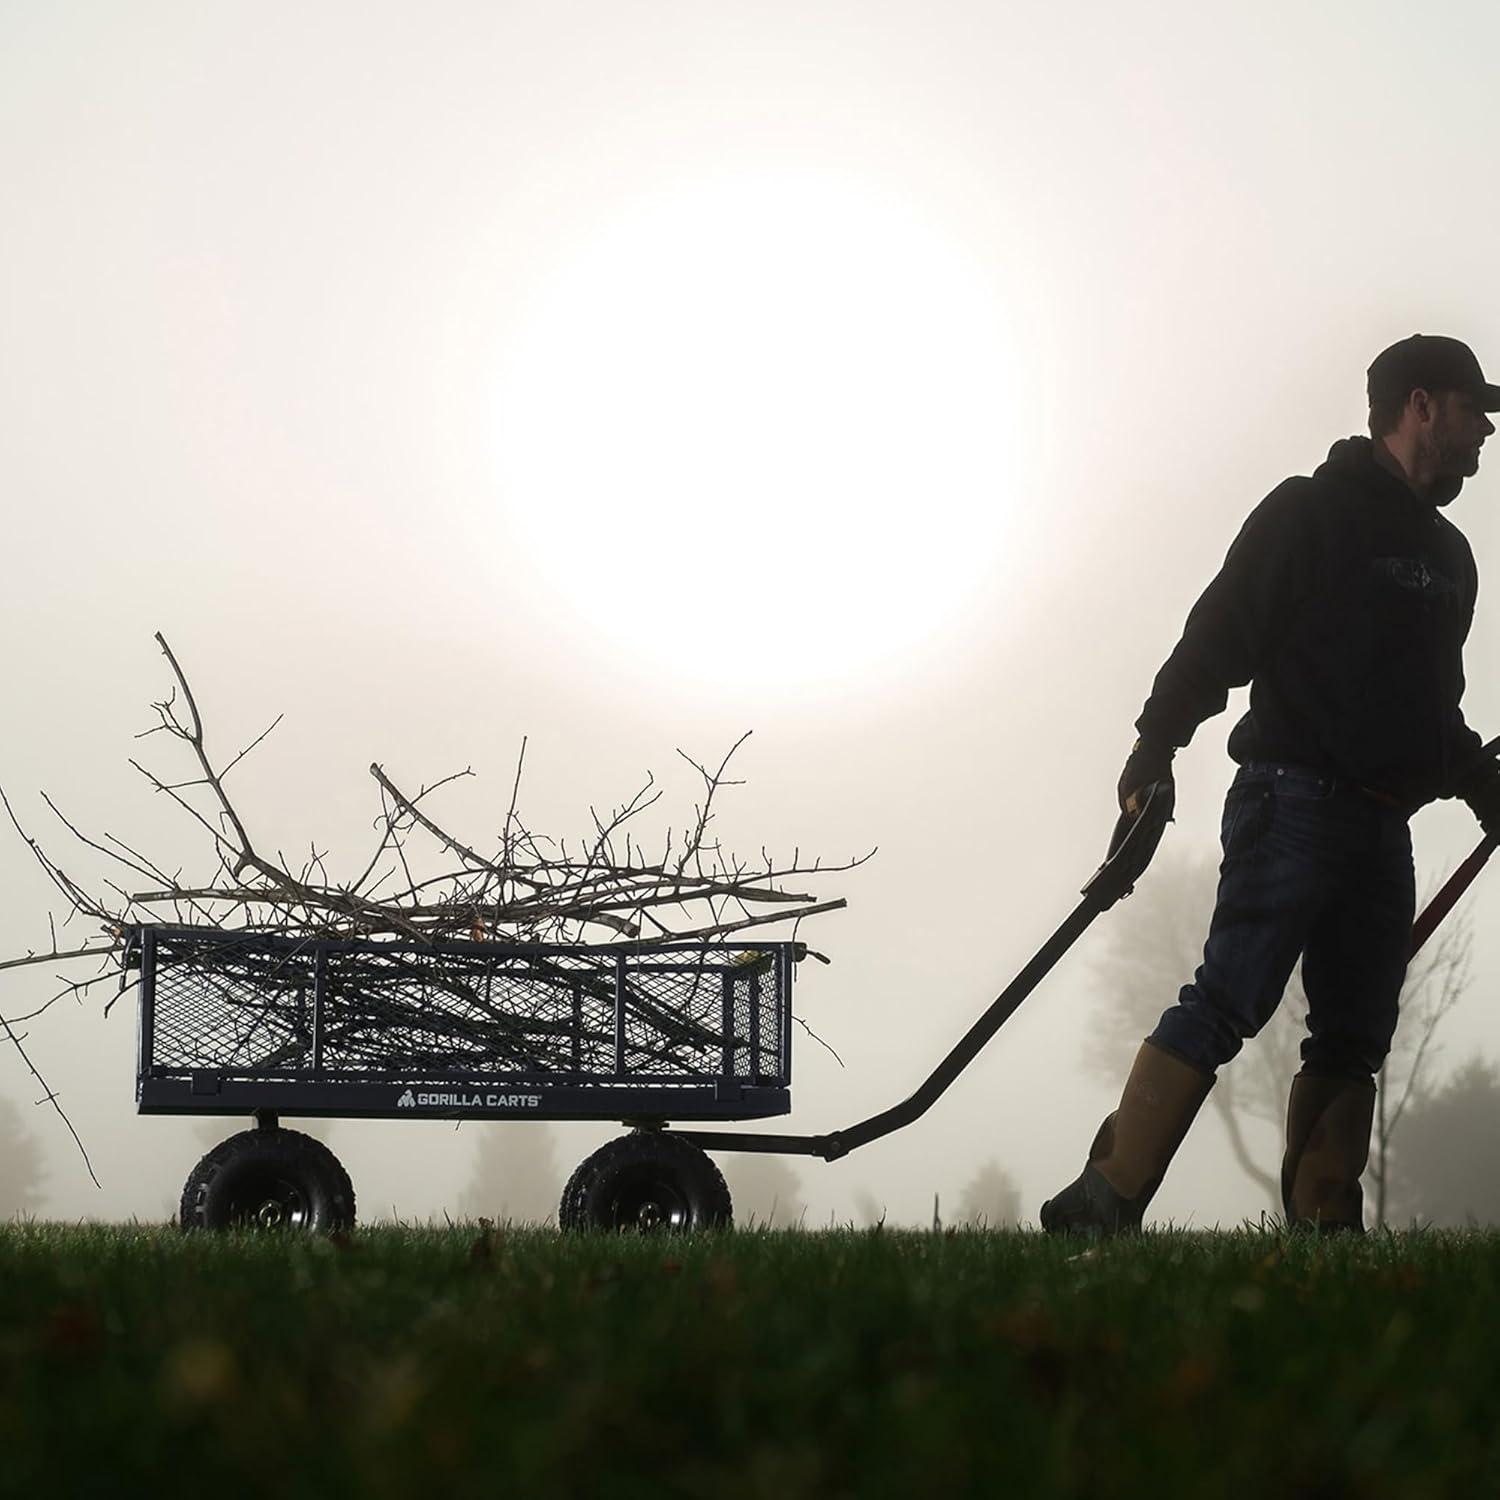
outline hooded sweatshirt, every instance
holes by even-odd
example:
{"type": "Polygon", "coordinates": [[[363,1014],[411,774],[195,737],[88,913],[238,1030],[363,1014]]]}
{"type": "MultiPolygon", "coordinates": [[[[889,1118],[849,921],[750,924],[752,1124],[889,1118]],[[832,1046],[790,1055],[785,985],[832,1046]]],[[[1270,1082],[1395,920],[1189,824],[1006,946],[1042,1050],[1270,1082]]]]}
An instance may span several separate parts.
{"type": "Polygon", "coordinates": [[[1452,792],[1452,778],[1475,761],[1483,742],[1462,718],[1462,650],[1473,616],[1478,580],[1472,552],[1461,532],[1374,457],[1372,440],[1353,436],[1336,442],[1313,476],[1284,480],[1249,515],[1218,573],[1190,612],[1180,641],[1158,674],[1136,727],[1143,740],[1185,746],[1200,722],[1224,709],[1229,689],[1250,683],[1250,707],[1231,732],[1228,752],[1238,763],[1261,760],[1291,763],[1340,776],[1413,807],[1452,792]]]}

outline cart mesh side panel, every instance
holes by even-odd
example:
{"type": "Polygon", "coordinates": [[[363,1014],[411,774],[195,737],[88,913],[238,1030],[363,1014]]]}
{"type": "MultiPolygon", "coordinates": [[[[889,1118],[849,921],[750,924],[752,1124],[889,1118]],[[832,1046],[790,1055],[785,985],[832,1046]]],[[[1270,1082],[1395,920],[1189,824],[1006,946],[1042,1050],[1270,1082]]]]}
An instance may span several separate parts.
{"type": "Polygon", "coordinates": [[[152,1064],[163,1071],[216,1069],[242,1076],[291,1076],[311,1061],[316,956],[312,946],[268,950],[247,938],[235,940],[176,935],[156,937],[152,1064]]]}
{"type": "Polygon", "coordinates": [[[790,945],[682,944],[624,950],[472,943],[399,944],[373,941],[303,942],[262,934],[161,927],[142,929],[143,1078],[208,1073],[244,1080],[463,1081],[506,1085],[624,1083],[789,1085],[790,945]]]}

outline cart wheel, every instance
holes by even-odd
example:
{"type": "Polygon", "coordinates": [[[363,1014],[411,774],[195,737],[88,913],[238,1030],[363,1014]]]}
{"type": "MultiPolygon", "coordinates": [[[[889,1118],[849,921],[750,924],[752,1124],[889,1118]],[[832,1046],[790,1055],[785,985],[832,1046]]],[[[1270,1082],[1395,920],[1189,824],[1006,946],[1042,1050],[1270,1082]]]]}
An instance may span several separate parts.
{"type": "Polygon", "coordinates": [[[275,1128],[245,1131],[222,1142],[199,1162],[187,1181],[181,1201],[180,1220],[183,1230],[240,1228],[297,1233],[329,1233],[353,1227],[356,1203],[351,1181],[336,1157],[321,1142],[297,1131],[275,1128]]]}
{"type": "Polygon", "coordinates": [[[607,1143],[578,1166],[564,1189],[559,1210],[559,1227],[572,1230],[655,1231],[678,1232],[725,1227],[732,1223],[732,1205],[727,1185],[718,1168],[702,1150],[670,1134],[652,1131],[637,1131],[607,1143]]]}

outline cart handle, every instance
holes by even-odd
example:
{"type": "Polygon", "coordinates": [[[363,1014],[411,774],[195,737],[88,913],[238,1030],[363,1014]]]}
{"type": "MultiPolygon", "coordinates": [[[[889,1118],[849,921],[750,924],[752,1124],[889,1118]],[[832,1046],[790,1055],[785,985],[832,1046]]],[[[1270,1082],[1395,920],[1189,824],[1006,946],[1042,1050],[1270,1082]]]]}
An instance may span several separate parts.
{"type": "Polygon", "coordinates": [[[1085,885],[1078,905],[909,1098],[845,1129],[818,1136],[803,1136],[718,1132],[673,1132],[702,1149],[812,1155],[831,1161],[913,1122],[932,1106],[1101,912],[1129,893],[1154,854],[1174,807],[1173,783],[1169,779],[1155,783],[1138,813],[1124,816],[1117,823],[1105,861],[1085,885]]]}

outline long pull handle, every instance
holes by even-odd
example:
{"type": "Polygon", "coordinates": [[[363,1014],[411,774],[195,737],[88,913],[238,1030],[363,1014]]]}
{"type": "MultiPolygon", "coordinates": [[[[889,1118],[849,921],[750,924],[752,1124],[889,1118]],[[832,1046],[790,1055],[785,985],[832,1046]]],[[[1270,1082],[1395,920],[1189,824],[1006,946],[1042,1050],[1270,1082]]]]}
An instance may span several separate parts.
{"type": "Polygon", "coordinates": [[[852,1150],[912,1123],[930,1108],[1102,910],[1098,903],[1086,897],[967,1031],[921,1085],[905,1100],[843,1129],[815,1137],[714,1131],[673,1131],[688,1142],[709,1150],[812,1155],[832,1162],[852,1150]]]}
{"type": "Polygon", "coordinates": [[[1120,819],[1105,861],[1083,889],[1083,899],[914,1092],[907,1099],[850,1126],[818,1137],[719,1132],[673,1132],[702,1149],[813,1155],[830,1161],[915,1121],[932,1106],[1101,912],[1128,894],[1150,860],[1172,815],[1173,783],[1164,780],[1152,790],[1139,812],[1120,819]]]}
{"type": "Polygon", "coordinates": [[[1090,899],[1083,900],[924,1081],[907,1099],[858,1123],[821,1138],[818,1153],[826,1160],[834,1160],[854,1149],[912,1123],[932,1106],[1074,943],[1103,908],[1090,899]]]}

